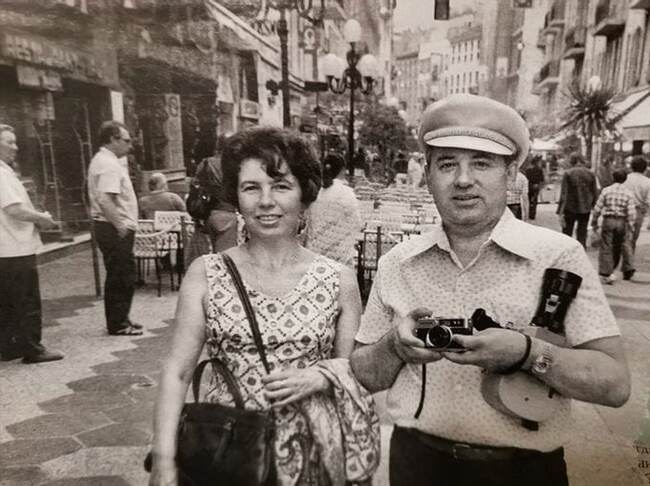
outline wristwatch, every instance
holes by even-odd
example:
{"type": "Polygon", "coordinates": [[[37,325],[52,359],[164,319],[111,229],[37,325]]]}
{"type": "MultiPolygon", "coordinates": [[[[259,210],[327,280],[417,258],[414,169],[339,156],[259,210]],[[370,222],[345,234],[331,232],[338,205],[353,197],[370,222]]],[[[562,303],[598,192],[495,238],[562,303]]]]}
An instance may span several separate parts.
{"type": "Polygon", "coordinates": [[[541,353],[536,357],[533,363],[531,368],[531,372],[536,375],[542,375],[546,374],[553,364],[553,346],[547,343],[543,343],[541,353]]]}

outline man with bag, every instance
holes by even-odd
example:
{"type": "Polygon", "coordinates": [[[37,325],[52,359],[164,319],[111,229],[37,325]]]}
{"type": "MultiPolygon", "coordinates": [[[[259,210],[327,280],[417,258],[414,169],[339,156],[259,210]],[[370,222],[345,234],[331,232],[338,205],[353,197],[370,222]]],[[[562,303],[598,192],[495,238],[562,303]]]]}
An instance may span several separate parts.
{"type": "Polygon", "coordinates": [[[381,259],[356,339],[358,344],[350,359],[355,376],[371,392],[388,389],[388,411],[395,424],[390,446],[390,486],[421,486],[435,484],[462,486],[568,485],[563,449],[571,430],[570,399],[618,407],[628,401],[630,380],[617,325],[596,274],[581,245],[563,234],[517,220],[506,208],[507,183],[527,155],[530,137],[525,122],[514,109],[486,97],[458,94],[432,104],[423,115],[418,139],[426,154],[426,179],[442,221],[430,232],[397,245],[381,259]],[[534,427],[488,403],[482,391],[483,378],[508,373],[554,389],[559,412],[534,427]],[[549,266],[578,275],[583,280],[564,318],[564,332],[555,335],[564,347],[530,335],[536,330],[530,324],[538,306],[543,282],[549,266]],[[413,335],[420,318],[431,316],[466,323],[476,309],[482,309],[506,327],[453,335],[452,342],[461,352],[437,348],[413,335]]]}

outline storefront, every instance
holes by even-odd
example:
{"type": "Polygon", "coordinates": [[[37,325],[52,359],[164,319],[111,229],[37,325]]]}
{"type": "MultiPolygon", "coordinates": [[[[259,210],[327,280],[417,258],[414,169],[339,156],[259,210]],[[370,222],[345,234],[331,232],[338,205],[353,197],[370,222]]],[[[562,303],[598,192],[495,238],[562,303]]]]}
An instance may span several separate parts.
{"type": "Polygon", "coordinates": [[[19,148],[17,159],[20,172],[37,206],[51,212],[56,220],[63,222],[66,230],[82,229],[87,218],[84,187],[86,170],[92,156],[94,132],[102,120],[111,118],[111,89],[119,89],[115,52],[105,40],[101,32],[94,34],[89,19],[83,18],[76,22],[74,30],[64,30],[72,25],[65,16],[43,15],[42,23],[38,15],[6,10],[0,16],[0,121],[15,127],[19,148]],[[52,22],[60,25],[64,31],[51,29],[52,22]],[[29,29],[20,28],[29,16],[29,29]]]}

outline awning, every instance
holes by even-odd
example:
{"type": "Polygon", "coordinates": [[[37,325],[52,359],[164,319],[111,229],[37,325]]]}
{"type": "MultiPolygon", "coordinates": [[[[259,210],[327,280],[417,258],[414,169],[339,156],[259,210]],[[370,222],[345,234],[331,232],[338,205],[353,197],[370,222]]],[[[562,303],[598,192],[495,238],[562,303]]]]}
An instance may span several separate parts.
{"type": "Polygon", "coordinates": [[[619,119],[617,124],[623,131],[624,136],[631,140],[650,140],[650,92],[645,92],[647,96],[627,113],[619,119]]]}
{"type": "Polygon", "coordinates": [[[628,112],[635,109],[635,105],[639,104],[641,102],[650,95],[650,89],[645,89],[633,93],[629,95],[622,100],[618,102],[613,103],[611,108],[613,113],[614,117],[619,119],[618,121],[627,115],[628,112]]]}
{"type": "Polygon", "coordinates": [[[561,147],[554,142],[550,140],[543,140],[536,137],[532,142],[531,149],[535,151],[552,151],[559,150],[561,147]]]}

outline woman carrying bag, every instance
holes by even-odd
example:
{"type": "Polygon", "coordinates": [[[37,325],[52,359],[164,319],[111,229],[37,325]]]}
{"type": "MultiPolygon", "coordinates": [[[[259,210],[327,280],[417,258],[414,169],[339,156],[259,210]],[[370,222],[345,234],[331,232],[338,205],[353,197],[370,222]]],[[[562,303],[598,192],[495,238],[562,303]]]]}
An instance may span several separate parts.
{"type": "MultiPolygon", "coordinates": [[[[353,270],[301,247],[297,235],[305,209],[316,199],[320,186],[320,170],[313,151],[305,141],[290,131],[274,128],[251,128],[227,139],[222,156],[224,190],[227,198],[243,216],[249,237],[245,244],[197,259],[188,270],[180,291],[172,348],[162,376],[154,420],[153,463],[150,485],[176,485],[183,472],[177,449],[177,432],[186,392],[204,344],[209,355],[224,364],[241,396],[233,398],[233,383],[216,375],[202,401],[227,405],[243,401],[244,409],[270,413],[273,418],[273,435],[269,438],[273,473],[264,477],[265,484],[333,486],[369,483],[379,461],[379,426],[371,396],[355,380],[346,361],[352,351],[361,309],[359,292],[353,270]],[[241,276],[243,296],[238,293],[230,263],[241,276]],[[247,316],[246,301],[250,302],[252,321],[247,316]]],[[[227,476],[208,478],[207,484],[232,485],[227,476]]],[[[250,461],[257,457],[251,449],[250,461]]]]}

